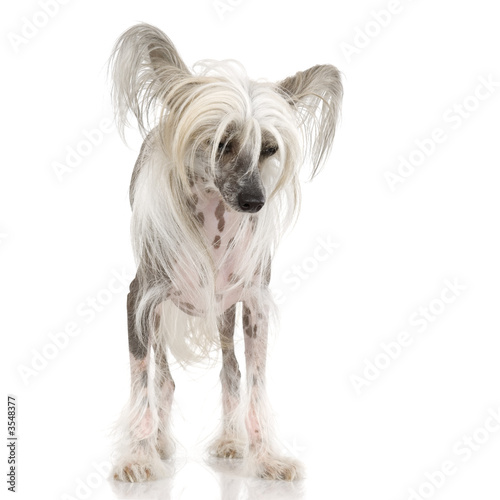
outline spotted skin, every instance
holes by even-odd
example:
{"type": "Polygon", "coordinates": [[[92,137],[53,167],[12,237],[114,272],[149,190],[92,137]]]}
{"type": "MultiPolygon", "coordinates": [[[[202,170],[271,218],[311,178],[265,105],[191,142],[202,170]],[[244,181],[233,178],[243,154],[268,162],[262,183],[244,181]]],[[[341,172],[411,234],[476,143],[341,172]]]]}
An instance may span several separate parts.
{"type": "Polygon", "coordinates": [[[253,322],[252,317],[252,313],[249,307],[245,303],[243,306],[243,328],[245,335],[251,338],[256,337],[257,331],[257,324],[253,322]]]}
{"type": "Polygon", "coordinates": [[[200,225],[203,226],[205,222],[205,217],[203,212],[198,212],[196,215],[196,217],[200,225]]]}
{"type": "Polygon", "coordinates": [[[225,211],[224,202],[221,200],[217,206],[215,212],[215,216],[218,222],[217,228],[221,234],[224,230],[225,226],[225,222],[224,215],[225,211]]]}

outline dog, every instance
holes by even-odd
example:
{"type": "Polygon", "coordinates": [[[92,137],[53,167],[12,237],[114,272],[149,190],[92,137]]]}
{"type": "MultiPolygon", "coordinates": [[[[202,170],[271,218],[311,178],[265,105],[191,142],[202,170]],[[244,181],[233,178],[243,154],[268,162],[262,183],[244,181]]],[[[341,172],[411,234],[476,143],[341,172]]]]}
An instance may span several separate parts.
{"type": "Polygon", "coordinates": [[[331,65],[318,65],[275,83],[251,80],[238,62],[203,60],[189,70],[169,38],[160,30],[148,24],[138,24],[125,31],[116,42],[110,61],[113,100],[118,128],[122,135],[132,116],[145,139],[132,174],[130,193],[132,212],[131,231],[137,270],[127,297],[128,337],[131,371],[131,397],[119,424],[121,431],[113,472],[115,480],[131,482],[154,480],[169,475],[165,460],[175,452],[169,420],[175,385],[168,366],[167,352],[183,365],[212,356],[215,346],[222,350],[221,382],[223,415],[219,434],[209,449],[214,457],[243,458],[249,474],[268,479],[293,480],[303,476],[303,467],[296,459],[281,454],[266,393],[265,373],[268,326],[274,307],[269,287],[272,258],[281,235],[295,219],[300,203],[299,171],[306,160],[311,164],[313,178],[331,151],[343,93],[340,71],[331,65]],[[240,314],[245,346],[247,391],[240,393],[241,374],[234,350],[234,327],[240,314]]]}

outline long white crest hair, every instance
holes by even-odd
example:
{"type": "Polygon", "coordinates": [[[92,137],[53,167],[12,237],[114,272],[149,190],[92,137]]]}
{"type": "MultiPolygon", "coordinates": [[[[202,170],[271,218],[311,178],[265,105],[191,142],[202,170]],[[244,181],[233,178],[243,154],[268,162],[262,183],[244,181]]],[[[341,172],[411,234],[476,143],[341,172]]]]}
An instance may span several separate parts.
{"type": "Polygon", "coordinates": [[[255,276],[266,276],[279,238],[294,219],[300,204],[299,171],[305,159],[311,160],[313,177],[324,162],[332,146],[342,95],[341,75],[333,65],[318,65],[276,83],[250,80],[242,67],[234,61],[201,61],[190,71],[167,36],[153,26],[140,24],[125,31],[116,43],[110,62],[113,84],[113,98],[118,128],[122,135],[133,114],[145,141],[133,174],[130,196],[133,207],[132,232],[135,256],[139,266],[140,290],[136,318],[136,328],[140,337],[157,327],[157,312],[161,311],[160,330],[169,334],[158,334],[156,342],[166,342],[172,353],[181,363],[207,356],[218,340],[217,319],[220,312],[216,295],[243,289],[245,297],[270,305],[272,301],[271,295],[255,282],[255,276]],[[206,189],[217,190],[213,181],[218,168],[218,144],[237,134],[244,144],[252,146],[252,168],[257,168],[262,138],[269,135],[278,146],[278,153],[267,161],[260,173],[268,199],[259,214],[243,214],[232,245],[245,249],[235,256],[228,247],[226,258],[236,259],[238,274],[225,289],[216,291],[215,278],[218,270],[209,251],[210,243],[192,218],[192,178],[202,178],[206,189]],[[181,289],[189,291],[188,301],[200,311],[200,316],[186,314],[165,298],[169,291],[169,283],[182,284],[181,289]],[[197,280],[190,280],[184,271],[196,270],[197,280]],[[254,236],[248,240],[250,226],[254,236]]]}

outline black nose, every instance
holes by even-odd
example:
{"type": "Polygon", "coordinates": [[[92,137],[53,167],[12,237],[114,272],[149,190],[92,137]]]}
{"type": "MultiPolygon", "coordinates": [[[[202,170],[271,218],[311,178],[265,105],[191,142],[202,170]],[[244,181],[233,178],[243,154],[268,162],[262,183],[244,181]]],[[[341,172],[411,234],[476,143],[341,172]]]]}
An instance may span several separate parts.
{"type": "Polygon", "coordinates": [[[241,210],[246,212],[255,213],[261,210],[265,202],[263,194],[259,193],[243,192],[238,195],[238,203],[241,210]]]}

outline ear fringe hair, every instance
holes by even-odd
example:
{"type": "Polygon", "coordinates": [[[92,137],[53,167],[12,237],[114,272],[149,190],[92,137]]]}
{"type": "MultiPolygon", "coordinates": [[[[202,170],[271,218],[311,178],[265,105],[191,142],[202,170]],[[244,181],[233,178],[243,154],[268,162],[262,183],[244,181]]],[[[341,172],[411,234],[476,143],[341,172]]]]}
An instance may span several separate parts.
{"type": "Polygon", "coordinates": [[[330,153],[340,112],[343,90],[340,71],[332,65],[317,65],[307,70],[300,72],[280,82],[278,86],[288,101],[294,106],[299,118],[299,125],[302,130],[306,152],[312,163],[311,179],[316,175],[330,153]]]}
{"type": "Polygon", "coordinates": [[[148,24],[142,23],[130,28],[121,35],[114,46],[108,65],[108,71],[111,75],[113,84],[112,89],[112,94],[118,129],[123,139],[125,127],[130,126],[129,115],[130,111],[134,114],[143,138],[157,123],[157,105],[162,106],[168,88],[180,77],[190,76],[190,72],[171,41],[162,31],[148,24]]]}

